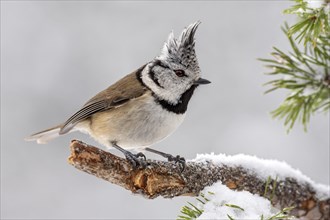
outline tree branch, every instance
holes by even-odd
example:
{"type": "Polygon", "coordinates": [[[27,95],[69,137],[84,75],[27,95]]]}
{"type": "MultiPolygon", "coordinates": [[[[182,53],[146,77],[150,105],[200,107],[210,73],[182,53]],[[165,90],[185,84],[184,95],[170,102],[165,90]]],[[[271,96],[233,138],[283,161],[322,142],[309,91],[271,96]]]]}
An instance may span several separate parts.
{"type": "Polygon", "coordinates": [[[123,187],[126,189],[150,199],[160,196],[167,198],[184,195],[196,196],[204,187],[209,186],[216,182],[220,181],[230,189],[239,191],[244,190],[264,197],[270,199],[273,205],[280,209],[291,206],[295,207],[290,214],[299,217],[305,217],[315,219],[329,219],[330,202],[330,198],[320,200],[316,195],[316,189],[308,183],[301,183],[297,180],[292,178],[287,178],[284,180],[279,180],[269,179],[269,181],[259,178],[256,174],[241,166],[216,165],[210,162],[203,163],[187,162],[185,170],[181,173],[180,167],[173,163],[162,161],[148,160],[148,167],[134,170],[130,163],[125,159],[121,158],[110,153],[76,140],[71,142],[71,155],[68,160],[71,165],[78,169],[123,187]],[[266,184],[270,192],[274,192],[270,195],[265,193],[266,184]]]}

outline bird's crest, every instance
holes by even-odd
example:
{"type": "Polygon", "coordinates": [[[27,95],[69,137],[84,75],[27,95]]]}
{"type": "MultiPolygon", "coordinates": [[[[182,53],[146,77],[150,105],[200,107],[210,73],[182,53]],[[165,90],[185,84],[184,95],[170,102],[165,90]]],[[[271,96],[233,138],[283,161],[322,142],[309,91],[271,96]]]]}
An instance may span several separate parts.
{"type": "Polygon", "coordinates": [[[176,39],[174,36],[173,32],[171,32],[167,40],[164,45],[160,56],[158,57],[161,59],[168,60],[171,62],[176,62],[181,64],[188,68],[194,69],[199,68],[196,55],[195,52],[195,43],[194,36],[198,26],[198,25],[202,22],[198,21],[196,22],[191,24],[183,30],[180,36],[176,39]]]}

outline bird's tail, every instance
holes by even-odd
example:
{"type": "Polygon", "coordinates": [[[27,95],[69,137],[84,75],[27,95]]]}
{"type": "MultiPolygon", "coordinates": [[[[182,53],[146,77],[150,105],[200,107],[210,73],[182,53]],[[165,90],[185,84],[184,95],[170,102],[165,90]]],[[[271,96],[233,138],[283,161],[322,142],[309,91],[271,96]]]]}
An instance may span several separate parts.
{"type": "Polygon", "coordinates": [[[62,126],[63,125],[60,125],[53,127],[36,133],[29,136],[23,139],[26,141],[35,141],[39,144],[45,144],[49,141],[59,136],[60,136],[59,132],[62,126]]]}

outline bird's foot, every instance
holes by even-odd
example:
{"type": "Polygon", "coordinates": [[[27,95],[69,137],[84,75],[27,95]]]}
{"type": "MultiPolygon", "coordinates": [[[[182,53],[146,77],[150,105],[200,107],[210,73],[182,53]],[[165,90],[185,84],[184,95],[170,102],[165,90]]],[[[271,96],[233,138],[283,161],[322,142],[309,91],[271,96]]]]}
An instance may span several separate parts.
{"type": "Polygon", "coordinates": [[[134,154],[126,150],[121,147],[115,142],[111,142],[112,146],[120,151],[124,154],[126,158],[130,163],[132,165],[133,169],[136,169],[141,167],[143,169],[147,167],[146,156],[142,153],[140,152],[136,154],[134,154]]]}
{"type": "Polygon", "coordinates": [[[185,158],[180,156],[181,155],[174,156],[170,154],[167,154],[166,157],[170,163],[171,162],[174,161],[176,165],[177,163],[180,167],[181,172],[183,172],[186,166],[186,162],[185,158]]]}
{"type": "Polygon", "coordinates": [[[140,152],[136,154],[134,154],[128,151],[127,150],[124,154],[126,158],[130,163],[132,165],[133,169],[141,168],[143,169],[147,167],[146,156],[142,153],[140,152]]]}

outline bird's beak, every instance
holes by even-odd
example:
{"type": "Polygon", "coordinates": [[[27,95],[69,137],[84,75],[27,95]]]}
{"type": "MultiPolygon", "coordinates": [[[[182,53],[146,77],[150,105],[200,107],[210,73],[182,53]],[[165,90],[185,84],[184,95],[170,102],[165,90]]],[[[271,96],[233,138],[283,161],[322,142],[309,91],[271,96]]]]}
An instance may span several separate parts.
{"type": "Polygon", "coordinates": [[[211,83],[209,80],[201,78],[200,78],[193,83],[196,85],[207,84],[211,83]]]}

